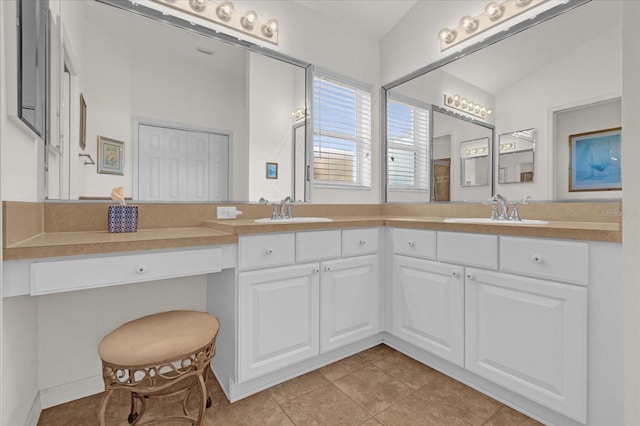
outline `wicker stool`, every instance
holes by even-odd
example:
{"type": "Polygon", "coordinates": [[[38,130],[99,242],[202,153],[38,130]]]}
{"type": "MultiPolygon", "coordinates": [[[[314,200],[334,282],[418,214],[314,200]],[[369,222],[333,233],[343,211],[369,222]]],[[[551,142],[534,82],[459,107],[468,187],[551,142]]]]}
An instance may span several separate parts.
{"type": "Polygon", "coordinates": [[[99,355],[102,361],[104,383],[106,392],[98,414],[100,426],[105,426],[105,414],[108,400],[115,389],[128,390],[131,394],[131,410],[128,420],[130,424],[137,424],[142,418],[148,398],[172,396],[184,393],[183,406],[183,416],[165,417],[158,421],[140,424],[158,423],[174,420],[189,420],[194,425],[203,426],[205,409],[211,405],[211,400],[207,396],[205,383],[211,360],[215,354],[215,343],[219,327],[219,322],[216,317],[205,312],[191,311],[171,311],[147,316],[124,324],[103,338],[98,347],[99,355]],[[189,415],[187,408],[187,400],[193,389],[200,389],[200,405],[197,417],[189,415]]]}

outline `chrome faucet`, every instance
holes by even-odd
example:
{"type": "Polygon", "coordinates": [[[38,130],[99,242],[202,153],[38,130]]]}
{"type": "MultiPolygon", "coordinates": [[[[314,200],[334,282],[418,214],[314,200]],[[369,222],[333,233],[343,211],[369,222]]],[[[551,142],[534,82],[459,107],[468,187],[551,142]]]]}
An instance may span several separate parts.
{"type": "Polygon", "coordinates": [[[492,219],[497,220],[510,220],[508,209],[508,203],[505,197],[499,194],[496,194],[491,197],[490,201],[494,208],[492,214],[492,219]],[[501,206],[501,213],[497,213],[497,205],[501,206]]]}
{"type": "Polygon", "coordinates": [[[265,198],[261,197],[259,200],[260,203],[266,205],[272,205],[273,207],[271,219],[274,220],[279,219],[280,215],[278,208],[279,207],[278,203],[271,203],[267,200],[265,198]]]}
{"type": "Polygon", "coordinates": [[[292,215],[291,214],[291,197],[287,195],[280,203],[280,218],[283,219],[291,219],[292,215]]]}

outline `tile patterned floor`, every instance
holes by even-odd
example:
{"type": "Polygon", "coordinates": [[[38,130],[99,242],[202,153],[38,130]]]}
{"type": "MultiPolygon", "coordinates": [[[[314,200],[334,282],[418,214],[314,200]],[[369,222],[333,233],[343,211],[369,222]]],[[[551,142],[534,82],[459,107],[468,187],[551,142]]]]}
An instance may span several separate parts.
{"type": "MultiPolygon", "coordinates": [[[[215,380],[210,380],[209,392],[214,405],[206,412],[206,426],[345,425],[407,425],[514,426],[532,426],[541,424],[516,411],[384,345],[380,345],[294,379],[234,403],[230,404],[215,380]]],[[[43,410],[38,426],[80,426],[97,424],[96,416],[102,397],[102,393],[43,410]]],[[[125,392],[116,392],[110,401],[107,416],[107,425],[128,426],[127,419],[129,399],[125,392]]],[[[170,415],[175,406],[168,400],[150,400],[144,420],[170,415]]],[[[184,421],[163,423],[172,426],[186,425],[184,421]]]]}

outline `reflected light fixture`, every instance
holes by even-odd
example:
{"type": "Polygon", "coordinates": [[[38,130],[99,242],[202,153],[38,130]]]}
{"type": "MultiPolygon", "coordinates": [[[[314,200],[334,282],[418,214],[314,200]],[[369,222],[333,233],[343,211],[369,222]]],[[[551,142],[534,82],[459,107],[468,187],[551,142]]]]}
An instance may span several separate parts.
{"type": "Polygon", "coordinates": [[[292,116],[294,121],[298,121],[306,118],[306,108],[302,107],[303,108],[299,108],[292,112],[292,116]]]}
{"type": "Polygon", "coordinates": [[[455,95],[450,95],[444,94],[444,102],[446,106],[450,107],[474,116],[480,118],[485,119],[494,112],[489,108],[476,102],[467,99],[457,94],[455,95]]]}
{"type": "Polygon", "coordinates": [[[485,6],[483,13],[475,17],[467,15],[460,19],[460,23],[457,27],[451,28],[443,28],[438,34],[440,41],[440,50],[443,51],[489,29],[550,0],[505,0],[501,2],[492,1],[485,6]]]}
{"type": "MultiPolygon", "coordinates": [[[[270,19],[262,23],[258,21],[258,16],[256,12],[251,10],[244,13],[236,11],[232,2],[228,1],[219,3],[209,0],[150,0],[154,3],[167,6],[171,8],[205,20],[213,23],[222,25],[229,28],[273,44],[278,44],[279,27],[277,19],[270,19]]],[[[197,25],[193,21],[192,25],[197,25]]]]}

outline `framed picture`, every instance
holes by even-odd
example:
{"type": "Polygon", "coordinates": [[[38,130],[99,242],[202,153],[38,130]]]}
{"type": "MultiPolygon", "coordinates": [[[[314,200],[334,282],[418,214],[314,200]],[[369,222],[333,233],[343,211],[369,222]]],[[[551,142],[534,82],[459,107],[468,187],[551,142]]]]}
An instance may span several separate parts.
{"type": "Polygon", "coordinates": [[[98,173],[119,175],[124,175],[124,142],[119,141],[101,136],[98,136],[98,152],[97,156],[98,160],[97,171],[98,173]]]}
{"type": "Polygon", "coordinates": [[[278,163],[273,163],[267,162],[266,165],[266,178],[269,179],[277,179],[278,177],[278,163]]]}
{"type": "Polygon", "coordinates": [[[571,135],[569,137],[570,158],[569,173],[569,192],[622,190],[621,159],[621,127],[571,135]]]}
{"type": "Polygon", "coordinates": [[[85,100],[83,94],[80,94],[80,118],[79,141],[80,149],[84,150],[86,147],[86,108],[87,108],[85,100]]]}

